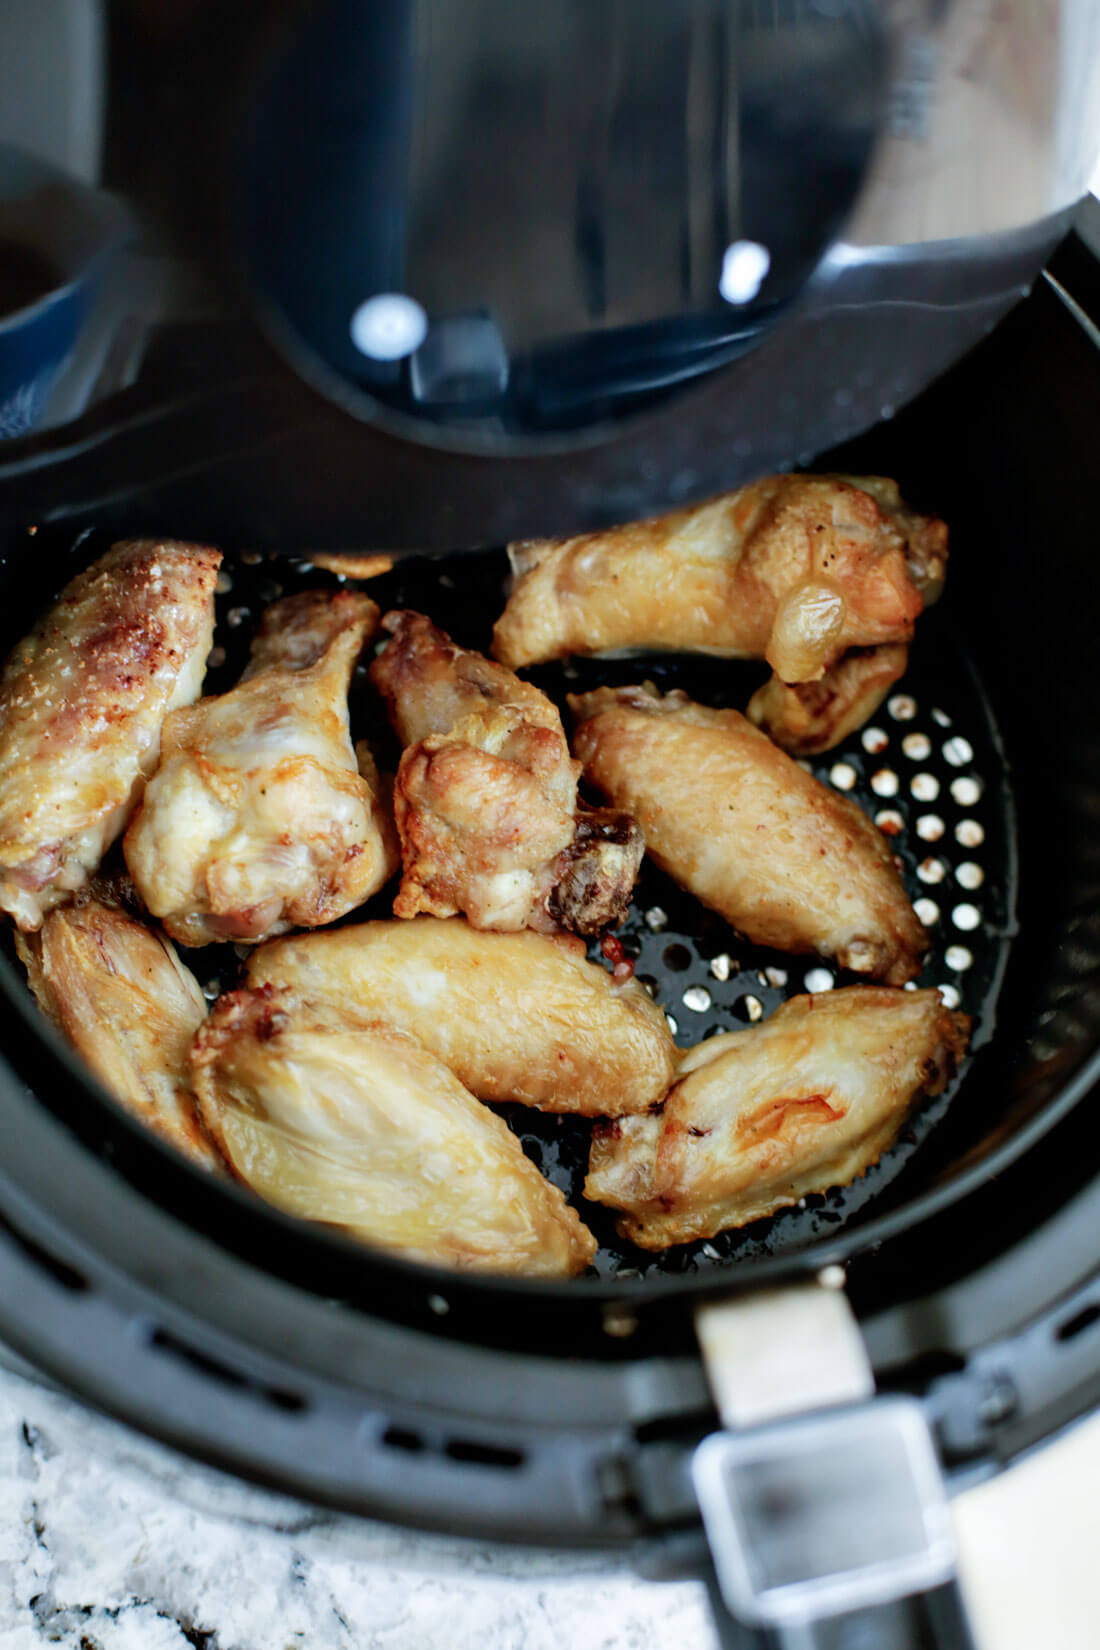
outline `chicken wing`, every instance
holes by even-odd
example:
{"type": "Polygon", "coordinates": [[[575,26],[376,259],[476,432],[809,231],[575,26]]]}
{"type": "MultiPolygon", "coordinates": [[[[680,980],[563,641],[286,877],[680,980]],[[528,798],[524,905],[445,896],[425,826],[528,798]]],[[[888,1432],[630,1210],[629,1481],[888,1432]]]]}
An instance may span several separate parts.
{"type": "Polygon", "coordinates": [[[809,1194],[848,1183],[866,1171],[894,1141],[917,1096],[943,1091],[968,1044],[969,1017],[945,1010],[938,990],[910,992],[858,986],[819,996],[798,996],[787,1002],[762,1026],[710,1039],[684,1056],[680,1078],[660,1112],[596,1126],[584,1195],[624,1212],[619,1231],[643,1248],[660,1249],[745,1225],[809,1194]]]}
{"type": "Polygon", "coordinates": [[[577,804],[577,765],[571,758],[557,709],[544,694],[502,666],[457,646],[422,614],[397,611],[382,621],[393,637],[371,666],[371,677],[387,703],[393,725],[405,746],[395,785],[395,816],[401,843],[403,878],[393,911],[403,919],[423,912],[442,918],[463,912],[475,927],[514,931],[528,926],[549,930],[565,925],[580,933],[597,932],[624,917],[643,852],[641,836],[630,816],[590,812],[577,804]]]}
{"type": "Polygon", "coordinates": [[[578,940],[553,939],[532,932],[498,933],[478,931],[459,918],[441,920],[423,915],[407,922],[373,922],[309,936],[294,936],[262,946],[247,962],[249,985],[273,984],[323,1008],[385,1022],[410,1035],[442,1060],[479,1100],[521,1102],[549,1111],[616,1116],[649,1108],[663,1097],[673,1079],[677,1057],[664,1014],[636,981],[616,986],[604,969],[587,961],[578,940]]]}
{"type": "Polygon", "coordinates": [[[705,708],[678,691],[662,696],[648,685],[599,690],[568,700],[580,720],[574,743],[589,779],[617,806],[629,808],[640,822],[650,854],[663,869],[752,941],[792,952],[817,952],[858,973],[898,986],[915,975],[929,940],[909,901],[885,839],[853,802],[822,785],[735,710],[705,708]]]}
{"type": "Polygon", "coordinates": [[[206,1017],[206,1004],[196,981],[180,961],[170,942],[99,898],[81,895],[75,904],[48,913],[38,933],[17,936],[16,945],[38,1003],[119,1104],[199,1165],[210,1170],[225,1167],[200,1125],[190,1083],[189,1052],[193,1035],[206,1017]]]}
{"type": "Polygon", "coordinates": [[[734,657],[766,658],[784,682],[818,679],[850,647],[909,641],[916,618],[942,586],[948,530],[941,521],[912,514],[903,505],[895,483],[884,478],[781,476],[767,478],[712,501],[662,517],[568,540],[529,541],[510,548],[517,581],[494,633],[494,654],[512,668],[579,653],[640,649],[697,649],[734,657]]]}
{"type": "Polygon", "coordinates": [[[118,544],[75,579],[7,660],[0,683],[0,905],[24,931],[38,929],[44,914],[81,887],[126,823],[157,760],[164,718],[172,708],[191,703],[198,695],[213,633],[215,584],[221,557],[216,550],[168,541],[143,540],[118,544]]]}
{"type": "Polygon", "coordinates": [[[594,1257],[596,1243],[559,1191],[538,1172],[504,1122],[470,1095],[443,1063],[405,1034],[381,1023],[350,1024],[337,1013],[321,1011],[269,986],[223,996],[195,1040],[192,1060],[203,1119],[239,1177],[262,1197],[292,1213],[341,1228],[357,1237],[413,1258],[467,1269],[547,1276],[573,1275],[594,1257]]]}
{"type": "Polygon", "coordinates": [[[829,751],[868,720],[906,669],[909,648],[901,644],[886,644],[872,649],[853,649],[815,682],[788,684],[775,675],[753,695],[745,712],[750,721],[764,729],[774,742],[794,756],[809,756],[829,751]]]}
{"type": "Polygon", "coordinates": [[[364,596],[347,592],[311,592],[284,599],[267,609],[252,649],[250,664],[236,688],[171,715],[165,725],[162,759],[123,842],[127,865],[148,908],[177,940],[191,947],[226,939],[255,942],[295,925],[316,926],[333,921],[377,891],[397,866],[396,841],[367,752],[359,772],[349,733],[347,688],[364,640],[377,626],[378,609],[364,596]]]}

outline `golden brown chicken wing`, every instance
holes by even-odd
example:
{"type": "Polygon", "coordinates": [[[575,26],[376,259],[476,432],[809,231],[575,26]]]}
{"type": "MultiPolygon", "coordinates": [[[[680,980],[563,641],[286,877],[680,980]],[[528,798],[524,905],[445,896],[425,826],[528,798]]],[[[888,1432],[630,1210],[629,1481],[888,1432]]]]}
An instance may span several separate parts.
{"type": "Polygon", "coordinates": [[[198,696],[214,629],[213,595],[221,555],[213,549],[168,541],[144,540],[120,543],[74,579],[7,661],[0,684],[0,906],[25,930],[37,929],[45,913],[81,887],[124,826],[157,759],[164,716],[198,696]]]}
{"type": "Polygon", "coordinates": [[[590,812],[577,804],[577,774],[555,706],[539,690],[483,656],[458,647],[422,614],[398,611],[382,620],[393,638],[371,666],[372,679],[386,701],[395,729],[405,745],[395,785],[394,805],[404,872],[393,912],[404,919],[422,912],[443,918],[463,912],[475,927],[508,931],[566,926],[583,933],[597,932],[624,917],[644,847],[630,817],[590,812]]]}
{"type": "Polygon", "coordinates": [[[710,1039],[684,1056],[680,1077],[660,1113],[596,1125],[585,1196],[625,1212],[619,1231],[645,1249],[659,1249],[747,1224],[811,1193],[846,1184],[867,1170],[893,1142],[918,1095],[942,1093],[965,1049],[971,1025],[967,1016],[946,1011],[937,990],[910,992],[858,986],[823,995],[793,997],[762,1026],[710,1039]]]}
{"type": "Polygon", "coordinates": [[[198,985],[166,939],[102,900],[81,895],[75,904],[47,913],[39,933],[17,936],[16,945],[39,1004],[102,1083],[128,1111],[203,1168],[225,1168],[201,1126],[190,1084],[189,1051],[193,1035],[205,1018],[206,1004],[198,985]]]}
{"type": "Polygon", "coordinates": [[[793,756],[817,755],[833,748],[868,720],[906,669],[909,648],[901,644],[886,644],[872,649],[853,649],[814,682],[787,684],[775,675],[753,695],[745,712],[750,721],[763,728],[770,738],[793,756]]]}
{"type": "Polygon", "coordinates": [[[595,1242],[560,1192],[539,1173],[502,1120],[470,1095],[443,1063],[409,1037],[385,1024],[350,1024],[339,1015],[305,1006],[291,994],[265,987],[223,996],[194,1042],[193,1067],[204,1120],[239,1177],[261,1196],[292,1213],[342,1228],[350,1234],[409,1257],[467,1269],[544,1276],[568,1276],[583,1270],[595,1253],[595,1242]]]}
{"type": "Polygon", "coordinates": [[[248,984],[274,984],[319,1007],[385,1022],[410,1035],[441,1059],[479,1100],[515,1100],[550,1111],[616,1116],[646,1109],[662,1099],[673,1078],[677,1055],[663,1013],[636,981],[616,986],[605,970],[587,961],[579,940],[552,939],[532,932],[498,933],[475,930],[460,918],[441,920],[422,915],[408,922],[373,922],[307,936],[294,936],[264,945],[248,959],[248,984]]]}
{"type": "Polygon", "coordinates": [[[378,608],[364,596],[347,592],[311,592],[284,599],[266,611],[242,682],[229,692],[173,714],[165,725],[161,763],[125,836],[126,863],[146,904],[174,938],[191,947],[226,939],[255,942],[295,925],[314,926],[333,921],[377,891],[397,866],[396,841],[367,752],[360,773],[349,735],[347,689],[361,646],[377,625],[378,608]]]}
{"type": "Polygon", "coordinates": [[[510,547],[517,582],[493,635],[495,656],[514,668],[567,655],[633,649],[682,649],[766,659],[784,682],[816,680],[848,649],[910,640],[916,618],[942,585],[948,532],[941,521],[912,514],[902,504],[896,484],[886,479],[778,475],[708,502],[659,518],[567,540],[530,541],[510,547]]]}
{"type": "Polygon", "coordinates": [[[648,685],[598,690],[568,701],[580,720],[574,743],[589,779],[618,807],[630,808],[641,825],[649,853],[661,867],[752,941],[792,952],[817,952],[858,973],[899,986],[915,975],[929,939],[912,908],[885,839],[853,802],[822,785],[735,710],[705,708],[678,691],[662,696],[648,685]]]}

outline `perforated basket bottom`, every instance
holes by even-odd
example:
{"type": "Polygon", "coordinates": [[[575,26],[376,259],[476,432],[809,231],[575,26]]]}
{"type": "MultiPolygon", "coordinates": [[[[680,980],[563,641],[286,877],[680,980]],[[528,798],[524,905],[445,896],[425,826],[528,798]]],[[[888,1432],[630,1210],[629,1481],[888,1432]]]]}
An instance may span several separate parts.
{"type": "MultiPolygon", "coordinates": [[[[891,837],[908,889],[934,941],[917,985],[939,985],[949,1004],[975,1016],[974,1048],[988,1038],[1011,933],[1013,848],[1011,804],[999,738],[981,687],[961,653],[941,637],[933,614],[918,637],[913,667],[871,723],[836,750],[809,765],[818,778],[853,797],[891,837]]],[[[680,1047],[766,1018],[787,997],[845,982],[832,964],[753,947],[647,862],[620,938],[638,976],[664,1008],[680,1047]]],[[[861,1178],[740,1230],[650,1256],[617,1236],[614,1213],[583,1198],[591,1124],[511,1105],[498,1107],[534,1162],[565,1192],[600,1242],[595,1271],[604,1276],[638,1276],[652,1271],[689,1272],[807,1246],[852,1218],[893,1180],[947,1110],[965,1077],[966,1066],[946,1092],[918,1107],[894,1147],[861,1178]]],[[[500,551],[407,562],[364,587],[382,607],[411,606],[426,612],[464,645],[485,649],[502,603],[508,564],[500,551]]],[[[683,654],[613,661],[572,660],[530,674],[561,705],[567,692],[650,679],[664,691],[679,686],[704,703],[744,707],[764,668],[683,654]]],[[[308,563],[228,558],[219,596],[217,647],[205,691],[224,691],[238,678],[259,609],[282,594],[338,582],[308,563]]],[[[354,733],[370,737],[383,766],[396,764],[397,749],[368,683],[361,664],[351,694],[354,733]]],[[[237,981],[240,961],[230,946],[184,953],[211,997],[237,981]]],[[[391,887],[346,921],[390,915],[391,887]]],[[[592,960],[605,961],[593,942],[592,960]]]]}

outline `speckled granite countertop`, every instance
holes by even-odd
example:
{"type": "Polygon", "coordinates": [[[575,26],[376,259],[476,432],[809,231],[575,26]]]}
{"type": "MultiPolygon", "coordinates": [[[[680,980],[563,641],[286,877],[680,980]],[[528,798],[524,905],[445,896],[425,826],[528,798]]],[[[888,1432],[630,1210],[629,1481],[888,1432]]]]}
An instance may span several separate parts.
{"type": "Polygon", "coordinates": [[[714,1643],[701,1587],[691,1582],[647,1583],[607,1557],[549,1554],[440,1539],[327,1513],[248,1487],[190,1463],[22,1376],[0,1369],[0,1647],[4,1650],[184,1650],[346,1650],[712,1650],[714,1643]]]}
{"type": "MultiPolygon", "coordinates": [[[[647,1582],[605,1555],[565,1555],[442,1539],[323,1512],[199,1467],[23,1376],[0,1368],[0,1650],[245,1650],[579,1650],[718,1650],[700,1584],[647,1582]]],[[[1094,1551],[1100,1516],[1100,1414],[953,1502],[964,1579],[980,1650],[1095,1650],[1100,1641],[1100,1571],[1094,1551]]]]}

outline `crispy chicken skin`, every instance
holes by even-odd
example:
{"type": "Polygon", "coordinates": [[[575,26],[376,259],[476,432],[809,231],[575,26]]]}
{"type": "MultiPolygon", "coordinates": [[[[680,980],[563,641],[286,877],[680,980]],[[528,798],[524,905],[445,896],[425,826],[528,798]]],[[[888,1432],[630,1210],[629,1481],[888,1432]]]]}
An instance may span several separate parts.
{"type": "Polygon", "coordinates": [[[684,1056],[680,1077],[660,1113],[596,1125],[584,1195],[624,1212],[619,1231],[645,1249],[660,1249],[744,1225],[812,1193],[848,1183],[866,1171],[893,1142],[918,1095],[942,1093],[965,1049],[971,1025],[967,1016],[946,1010],[937,990],[911,992],[860,986],[788,1000],[763,1026],[710,1039],[684,1056]]]}
{"type": "Polygon", "coordinates": [[[909,649],[901,644],[886,644],[872,649],[853,649],[815,682],[788,684],[775,675],[753,695],[745,712],[751,722],[763,728],[775,743],[794,756],[816,755],[832,749],[867,721],[905,671],[909,649]]]}
{"type": "Polygon", "coordinates": [[[403,878],[393,909],[397,917],[466,915],[476,928],[506,930],[569,928],[581,933],[597,932],[624,917],[644,849],[640,834],[630,817],[590,812],[577,804],[577,764],[570,755],[558,711],[545,695],[500,665],[456,645],[423,614],[394,611],[382,621],[393,637],[371,666],[371,678],[384,699],[404,750],[395,783],[394,812],[401,843],[403,878]]]}
{"type": "Polygon", "coordinates": [[[192,1063],[204,1121],[239,1177],[259,1195],[292,1213],[342,1228],[352,1235],[415,1259],[467,1269],[538,1276],[568,1276],[583,1270],[594,1257],[596,1243],[556,1187],[543,1178],[502,1120],[473,1097],[441,1061],[403,1033],[381,1023],[349,1023],[337,1012],[308,1007],[291,994],[266,987],[221,997],[193,1044],[192,1063]]]}
{"type": "Polygon", "coordinates": [[[397,866],[396,841],[367,752],[358,763],[349,735],[347,688],[363,642],[377,627],[378,609],[367,597],[349,592],[308,592],[279,601],[266,611],[245,674],[234,690],[173,714],[165,724],[162,759],[123,842],[128,867],[146,904],[175,939],[191,947],[226,939],[255,942],[295,925],[314,927],[334,920],[375,893],[397,866]]]}
{"type": "Polygon", "coordinates": [[[80,894],[75,904],[48,912],[38,933],[15,938],[36,1000],[109,1092],[133,1115],[202,1168],[225,1169],[201,1126],[190,1084],[189,1051],[194,1034],[206,1017],[204,995],[168,940],[99,898],[80,894]]]}
{"type": "Polygon", "coordinates": [[[754,942],[793,952],[816,952],[857,973],[898,986],[914,976],[929,941],[910,904],[886,840],[853,802],[822,785],[735,710],[705,708],[678,691],[662,696],[649,684],[570,696],[569,705],[580,720],[574,743],[589,779],[618,807],[629,808],[641,825],[650,855],[665,871],[754,942]]]}
{"type": "Polygon", "coordinates": [[[45,913],[81,887],[125,825],[158,758],[163,721],[170,710],[191,703],[198,695],[213,635],[215,582],[221,557],[217,550],[170,541],[143,540],[119,543],[74,579],[7,660],[0,683],[0,905],[24,931],[38,929],[45,913]]]}
{"type": "Polygon", "coordinates": [[[549,1111],[614,1116],[645,1110],[662,1099],[674,1077],[677,1055],[664,1014],[636,981],[616,986],[604,969],[587,961],[579,941],[549,938],[533,932],[499,933],[479,931],[462,920],[420,916],[408,922],[370,922],[321,934],[288,937],[261,947],[248,961],[247,980],[252,987],[271,983],[323,1008],[385,1022],[412,1036],[447,1065],[472,1093],[484,1101],[517,1101],[549,1111]]]}
{"type": "Polygon", "coordinates": [[[850,648],[909,641],[918,616],[942,586],[948,536],[943,522],[909,513],[890,479],[799,475],[769,477],[703,504],[657,518],[571,539],[523,542],[509,547],[517,582],[494,632],[494,654],[512,668],[565,656],[631,649],[703,650],[735,657],[765,658],[785,682],[815,681],[850,648]]]}

